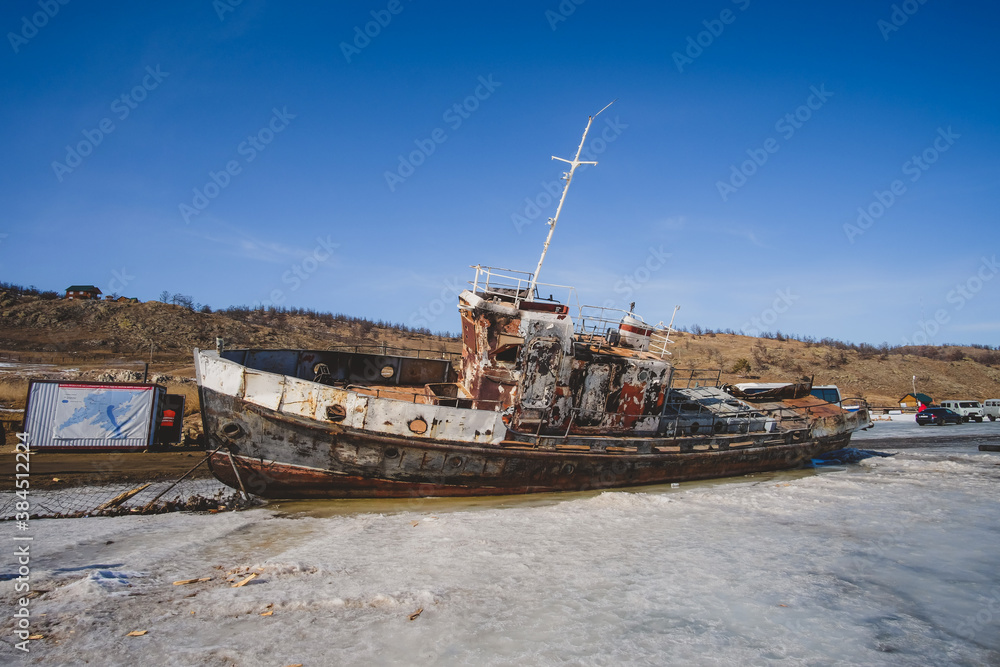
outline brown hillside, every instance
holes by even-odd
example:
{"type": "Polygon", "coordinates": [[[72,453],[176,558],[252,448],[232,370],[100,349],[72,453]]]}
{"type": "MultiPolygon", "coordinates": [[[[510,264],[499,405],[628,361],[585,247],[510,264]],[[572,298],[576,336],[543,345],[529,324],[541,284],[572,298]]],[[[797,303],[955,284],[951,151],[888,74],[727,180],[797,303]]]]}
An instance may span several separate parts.
{"type": "Polygon", "coordinates": [[[184,307],[154,301],[143,303],[22,299],[18,301],[0,296],[0,349],[55,353],[57,362],[63,356],[127,355],[142,359],[147,358],[152,343],[156,360],[189,360],[193,348],[214,348],[216,336],[223,338],[227,347],[311,347],[326,348],[342,345],[372,344],[441,350],[454,349],[454,341],[440,337],[403,332],[365,322],[350,322],[332,319],[328,322],[305,315],[251,312],[241,320],[222,314],[194,312],[184,307]]]}
{"type": "MultiPolygon", "coordinates": [[[[222,314],[193,312],[185,307],[155,302],[137,304],[14,298],[0,292],[0,351],[15,351],[20,361],[44,361],[82,369],[112,366],[135,368],[135,362],[148,361],[153,343],[154,371],[179,376],[192,375],[191,349],[215,347],[215,337],[222,337],[227,347],[326,348],[345,345],[380,344],[401,348],[458,351],[458,340],[406,332],[365,322],[303,315],[250,312],[237,319],[222,314]]],[[[936,399],[1000,397],[1000,354],[962,347],[937,348],[938,359],[872,348],[866,352],[794,340],[769,340],[729,334],[693,334],[676,332],[671,361],[679,368],[722,369],[722,382],[784,381],[813,376],[817,384],[837,384],[845,396],[859,396],[878,406],[894,406],[899,397],[911,391],[911,377],[917,375],[916,389],[936,399]],[[739,359],[746,359],[751,368],[732,372],[739,359]]]]}
{"type": "Polygon", "coordinates": [[[827,345],[791,340],[782,341],[727,334],[697,334],[676,333],[672,361],[680,368],[700,368],[723,369],[722,381],[730,383],[753,381],[770,382],[812,377],[816,384],[836,384],[844,397],[862,397],[875,406],[895,406],[899,398],[912,391],[912,376],[916,376],[916,390],[931,396],[936,402],[950,398],[968,398],[979,400],[1000,396],[1000,368],[975,361],[972,357],[982,352],[973,348],[950,346],[944,349],[941,356],[960,360],[933,359],[917,355],[874,351],[866,355],[852,349],[839,349],[827,345]],[[740,358],[748,360],[751,370],[740,375],[730,372],[740,358]]]}

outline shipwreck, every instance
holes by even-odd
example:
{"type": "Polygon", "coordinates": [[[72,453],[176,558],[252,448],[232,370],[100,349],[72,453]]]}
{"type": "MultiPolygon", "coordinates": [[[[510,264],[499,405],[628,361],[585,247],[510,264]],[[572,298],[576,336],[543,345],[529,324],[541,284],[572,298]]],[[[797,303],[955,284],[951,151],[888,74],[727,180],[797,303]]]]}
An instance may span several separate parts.
{"type": "Polygon", "coordinates": [[[461,358],[433,358],[417,352],[358,348],[315,350],[226,349],[194,352],[202,413],[214,476],[228,485],[265,498],[346,498],[497,495],[612,488],[680,482],[794,468],[825,452],[846,447],[854,431],[871,425],[866,405],[852,412],[810,395],[810,382],[792,383],[765,393],[749,394],[720,383],[721,371],[680,370],[669,362],[674,322],[649,324],[636,312],[581,305],[574,289],[537,281],[575,170],[584,163],[579,158],[594,116],[590,118],[574,160],[564,176],[565,186],[534,273],[476,265],[469,288],[458,296],[461,336],[461,358]]]}

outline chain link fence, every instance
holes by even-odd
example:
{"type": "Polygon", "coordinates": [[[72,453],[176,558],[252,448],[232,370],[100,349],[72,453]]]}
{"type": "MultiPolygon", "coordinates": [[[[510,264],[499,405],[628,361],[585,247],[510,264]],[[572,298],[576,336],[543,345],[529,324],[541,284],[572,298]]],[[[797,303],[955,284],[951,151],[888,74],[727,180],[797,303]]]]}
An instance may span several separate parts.
{"type": "Polygon", "coordinates": [[[200,479],[179,482],[156,482],[139,484],[114,484],[101,486],[60,489],[32,490],[23,498],[14,491],[0,493],[0,521],[15,520],[26,508],[30,518],[71,518],[95,516],[117,516],[135,514],[154,514],[178,511],[223,511],[239,509],[251,504],[238,492],[214,480],[200,479]]]}
{"type": "Polygon", "coordinates": [[[21,521],[37,518],[65,518],[143,514],[155,514],[177,511],[231,511],[260,503],[209,476],[204,450],[200,450],[195,458],[176,458],[185,454],[169,455],[170,460],[146,458],[151,454],[140,453],[129,456],[114,453],[103,455],[76,454],[52,460],[48,454],[41,455],[47,464],[44,473],[35,470],[36,453],[20,453],[19,470],[27,471],[31,460],[31,476],[25,472],[12,475],[15,479],[0,492],[0,521],[21,521]]]}

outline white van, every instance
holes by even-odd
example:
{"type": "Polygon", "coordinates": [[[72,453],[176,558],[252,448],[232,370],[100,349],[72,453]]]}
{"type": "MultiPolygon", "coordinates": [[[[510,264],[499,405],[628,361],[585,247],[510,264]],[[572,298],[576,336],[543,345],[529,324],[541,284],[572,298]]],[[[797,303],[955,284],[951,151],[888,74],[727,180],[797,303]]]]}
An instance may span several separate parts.
{"type": "Polygon", "coordinates": [[[977,422],[982,422],[984,418],[984,409],[978,401],[966,400],[945,400],[941,402],[940,407],[949,409],[961,415],[966,422],[973,420],[977,422]]]}
{"type": "Polygon", "coordinates": [[[1000,417],[1000,399],[987,399],[984,403],[984,415],[993,421],[1000,417]]]}

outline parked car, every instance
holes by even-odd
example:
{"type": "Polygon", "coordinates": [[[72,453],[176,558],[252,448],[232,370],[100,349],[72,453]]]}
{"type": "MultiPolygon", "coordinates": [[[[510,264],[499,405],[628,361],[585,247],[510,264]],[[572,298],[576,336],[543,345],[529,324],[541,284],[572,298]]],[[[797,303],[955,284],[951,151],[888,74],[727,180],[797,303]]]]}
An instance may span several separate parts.
{"type": "Polygon", "coordinates": [[[949,409],[941,407],[936,407],[932,408],[928,408],[920,412],[916,416],[916,423],[921,426],[929,424],[938,425],[944,425],[949,423],[958,424],[963,423],[964,419],[960,414],[949,409]]]}
{"type": "Polygon", "coordinates": [[[983,404],[984,416],[988,417],[990,421],[994,421],[998,418],[1000,418],[1000,399],[987,399],[983,404]]]}
{"type": "Polygon", "coordinates": [[[940,407],[949,409],[961,415],[966,422],[973,420],[977,422],[982,422],[984,418],[984,413],[982,405],[978,401],[968,400],[945,400],[941,402],[940,407]]]}

